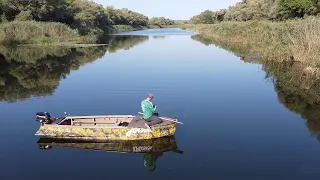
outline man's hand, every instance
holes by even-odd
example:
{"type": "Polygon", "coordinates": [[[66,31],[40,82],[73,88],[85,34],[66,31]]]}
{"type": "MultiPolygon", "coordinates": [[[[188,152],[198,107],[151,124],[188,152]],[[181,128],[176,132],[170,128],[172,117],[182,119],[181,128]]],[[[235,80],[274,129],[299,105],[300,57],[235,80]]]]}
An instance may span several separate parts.
{"type": "Polygon", "coordinates": [[[154,105],[154,108],[157,109],[157,105],[154,105]]]}

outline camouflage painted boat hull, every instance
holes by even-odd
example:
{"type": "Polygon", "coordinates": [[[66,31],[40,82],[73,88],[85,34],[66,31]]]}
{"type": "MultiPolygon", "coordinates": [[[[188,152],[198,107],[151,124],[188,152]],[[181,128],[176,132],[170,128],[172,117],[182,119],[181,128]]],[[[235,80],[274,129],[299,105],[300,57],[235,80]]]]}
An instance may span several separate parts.
{"type": "Polygon", "coordinates": [[[96,141],[71,140],[58,139],[46,138],[40,138],[37,143],[40,149],[50,149],[53,147],[72,148],[88,150],[101,151],[111,152],[132,153],[160,153],[170,151],[174,151],[178,150],[176,141],[174,136],[165,137],[161,138],[144,140],[118,141],[111,140],[102,142],[96,141]]]}
{"type": "Polygon", "coordinates": [[[53,138],[72,139],[78,140],[76,139],[91,140],[133,140],[150,139],[157,138],[174,135],[176,128],[176,124],[172,123],[172,124],[163,125],[151,127],[151,130],[144,128],[109,128],[87,127],[65,126],[67,127],[61,126],[40,126],[39,130],[34,134],[41,137],[53,138]]]}
{"type": "Polygon", "coordinates": [[[159,117],[163,122],[150,126],[152,127],[147,127],[146,122],[141,116],[123,115],[78,116],[72,116],[66,115],[65,117],[57,118],[51,118],[50,113],[46,112],[37,113],[36,118],[41,124],[39,129],[35,135],[44,138],[56,138],[60,139],[83,140],[100,140],[104,141],[109,140],[133,140],[152,139],[175,135],[176,127],[177,122],[174,119],[166,117],[159,117]]]}

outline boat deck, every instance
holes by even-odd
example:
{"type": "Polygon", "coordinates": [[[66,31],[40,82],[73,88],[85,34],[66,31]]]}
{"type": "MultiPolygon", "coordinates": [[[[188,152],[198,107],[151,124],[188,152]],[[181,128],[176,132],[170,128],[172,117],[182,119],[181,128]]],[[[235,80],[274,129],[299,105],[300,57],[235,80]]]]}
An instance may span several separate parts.
{"type": "MultiPolygon", "coordinates": [[[[130,128],[146,128],[145,124],[146,122],[143,118],[142,116],[138,116],[134,117],[128,125],[127,127],[130,128]]],[[[161,123],[154,125],[150,126],[151,128],[154,127],[159,126],[172,124],[173,122],[165,120],[163,120],[162,123],[161,123]]]]}
{"type": "MultiPolygon", "coordinates": [[[[140,128],[144,129],[148,128],[145,125],[146,121],[143,118],[143,116],[138,116],[126,117],[128,116],[120,117],[115,116],[105,117],[101,117],[97,116],[95,119],[95,117],[83,116],[75,116],[71,117],[68,117],[72,119],[66,120],[64,121],[69,121],[63,125],[80,126],[97,126],[102,127],[102,126],[106,127],[110,127],[111,128],[120,125],[116,123],[118,120],[125,123],[128,123],[127,128],[140,128]]],[[[154,127],[172,124],[174,122],[162,119],[162,122],[158,124],[150,126],[151,128],[154,127]]],[[[57,125],[63,118],[59,118],[52,123],[53,125],[57,125]]],[[[162,117],[165,118],[167,117],[162,117]]]]}

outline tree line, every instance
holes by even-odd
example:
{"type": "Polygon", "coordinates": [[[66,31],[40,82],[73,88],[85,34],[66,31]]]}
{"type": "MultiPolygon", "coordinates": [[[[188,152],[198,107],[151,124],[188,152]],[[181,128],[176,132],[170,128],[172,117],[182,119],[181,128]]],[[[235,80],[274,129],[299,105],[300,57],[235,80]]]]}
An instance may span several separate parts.
{"type": "Polygon", "coordinates": [[[238,21],[261,20],[271,20],[276,21],[289,19],[296,18],[302,18],[308,16],[320,16],[320,0],[243,0],[227,8],[216,11],[206,10],[197,15],[193,16],[190,20],[190,23],[195,24],[211,24],[218,23],[224,21],[238,21]]]}
{"type": "Polygon", "coordinates": [[[156,23],[163,24],[172,24],[172,21],[164,18],[154,18],[150,20],[148,17],[142,14],[125,8],[117,9],[112,6],[108,6],[105,8],[100,4],[87,0],[0,0],[0,23],[3,23],[15,21],[31,21],[54,22],[58,22],[66,24],[73,28],[78,30],[81,35],[85,35],[91,32],[106,32],[108,26],[115,25],[145,26],[148,26],[150,21],[152,25],[156,23]]]}

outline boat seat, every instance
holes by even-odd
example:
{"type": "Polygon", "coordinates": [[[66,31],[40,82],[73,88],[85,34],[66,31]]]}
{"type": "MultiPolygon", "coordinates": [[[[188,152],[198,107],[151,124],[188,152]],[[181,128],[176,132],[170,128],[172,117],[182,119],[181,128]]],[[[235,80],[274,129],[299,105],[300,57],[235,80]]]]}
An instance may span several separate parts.
{"type": "MultiPolygon", "coordinates": [[[[146,122],[143,118],[142,116],[137,116],[133,118],[127,127],[130,128],[146,128],[145,124],[146,122]]],[[[160,123],[155,125],[149,126],[152,127],[164,125],[173,124],[171,123],[173,122],[164,120],[160,123]]]]}

